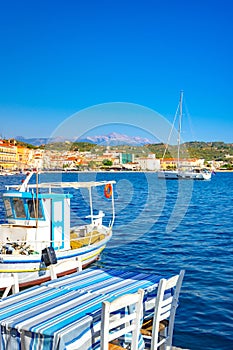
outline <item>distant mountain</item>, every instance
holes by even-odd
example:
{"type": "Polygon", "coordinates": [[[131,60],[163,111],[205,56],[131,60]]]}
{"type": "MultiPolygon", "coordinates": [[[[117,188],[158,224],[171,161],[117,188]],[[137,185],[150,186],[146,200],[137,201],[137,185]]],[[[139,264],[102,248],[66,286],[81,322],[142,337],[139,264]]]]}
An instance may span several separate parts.
{"type": "Polygon", "coordinates": [[[152,141],[147,138],[143,138],[138,136],[130,136],[113,132],[107,135],[91,136],[87,136],[85,139],[81,138],[77,139],[78,142],[85,142],[94,143],[100,145],[129,145],[140,146],[153,143],[152,141]]]}
{"type": "Polygon", "coordinates": [[[114,146],[115,145],[127,145],[140,146],[153,143],[153,141],[146,138],[144,138],[137,136],[130,136],[113,132],[107,135],[92,136],[88,136],[85,138],[74,138],[70,140],[68,140],[62,137],[57,137],[52,139],[48,138],[25,138],[22,136],[16,136],[15,139],[19,141],[27,143],[32,145],[39,146],[43,144],[45,144],[53,142],[63,142],[67,141],[76,142],[86,142],[101,145],[106,145],[104,146],[110,145],[114,146]]]}
{"type": "Polygon", "coordinates": [[[26,138],[22,136],[17,136],[14,138],[18,141],[19,141],[30,144],[35,146],[39,146],[43,144],[46,144],[48,140],[48,138],[26,138]]]}
{"type": "Polygon", "coordinates": [[[44,145],[48,143],[63,142],[64,142],[68,140],[62,137],[57,137],[52,139],[50,138],[42,138],[44,137],[38,138],[26,138],[22,136],[17,136],[14,138],[18,141],[19,141],[30,144],[36,146],[44,145]]]}

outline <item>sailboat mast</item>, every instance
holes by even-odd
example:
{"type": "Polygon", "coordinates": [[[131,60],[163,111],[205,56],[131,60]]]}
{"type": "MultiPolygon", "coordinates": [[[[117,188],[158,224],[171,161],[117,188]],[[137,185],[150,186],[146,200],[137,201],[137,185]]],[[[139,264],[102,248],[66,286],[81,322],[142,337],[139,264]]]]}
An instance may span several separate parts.
{"type": "Polygon", "coordinates": [[[177,170],[179,170],[180,164],[180,140],[181,130],[182,114],[183,97],[183,91],[180,92],[179,110],[180,111],[179,116],[178,134],[177,147],[178,147],[177,154],[177,170]]]}

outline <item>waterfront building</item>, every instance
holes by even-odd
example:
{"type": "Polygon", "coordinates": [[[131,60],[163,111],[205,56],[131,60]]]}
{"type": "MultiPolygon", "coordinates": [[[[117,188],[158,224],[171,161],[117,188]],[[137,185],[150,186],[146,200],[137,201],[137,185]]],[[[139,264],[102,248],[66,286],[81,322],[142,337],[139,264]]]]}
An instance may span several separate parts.
{"type": "Polygon", "coordinates": [[[141,170],[143,170],[156,171],[160,169],[160,160],[158,159],[156,159],[155,154],[149,154],[148,157],[142,158],[143,157],[137,158],[137,161],[140,166],[141,170]]]}
{"type": "Polygon", "coordinates": [[[135,161],[135,155],[130,153],[121,153],[119,154],[120,158],[120,164],[134,163],[135,161]]]}
{"type": "Polygon", "coordinates": [[[38,150],[34,150],[32,162],[32,168],[39,169],[43,169],[43,160],[44,150],[40,149],[36,149],[38,150]]]}
{"type": "Polygon", "coordinates": [[[33,150],[23,146],[19,145],[17,145],[16,162],[17,169],[21,170],[23,171],[31,168],[33,164],[32,165],[33,155],[33,150]]]}
{"type": "MultiPolygon", "coordinates": [[[[204,167],[204,159],[180,159],[179,161],[179,165],[180,169],[185,168],[199,167],[202,168],[204,167]]],[[[160,159],[160,169],[163,170],[172,169],[176,169],[178,160],[177,158],[168,158],[164,159],[160,159]]]]}
{"type": "Polygon", "coordinates": [[[0,170],[3,171],[8,171],[15,170],[17,166],[16,167],[17,161],[17,148],[13,142],[13,144],[5,140],[0,140],[0,170]]]}

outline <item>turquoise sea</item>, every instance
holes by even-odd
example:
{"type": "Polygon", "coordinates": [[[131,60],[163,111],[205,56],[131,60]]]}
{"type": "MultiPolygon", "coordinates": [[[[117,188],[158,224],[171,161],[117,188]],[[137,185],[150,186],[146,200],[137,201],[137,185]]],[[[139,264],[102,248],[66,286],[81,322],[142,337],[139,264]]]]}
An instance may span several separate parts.
{"type": "MultiPolygon", "coordinates": [[[[125,269],[136,269],[147,272],[152,272],[164,275],[178,273],[181,268],[186,270],[180,297],[180,304],[176,315],[174,337],[174,345],[194,350],[207,349],[214,349],[223,350],[232,348],[233,338],[233,278],[232,274],[233,258],[233,173],[218,173],[209,181],[185,181],[159,180],[155,173],[115,172],[96,173],[40,174],[40,181],[82,181],[111,179],[116,180],[114,191],[116,214],[112,239],[96,264],[105,267],[115,267],[125,269]]],[[[84,216],[88,214],[88,196],[83,192],[77,195],[75,191],[71,207],[72,211],[71,219],[73,224],[78,224],[84,221],[84,216]]],[[[99,188],[93,195],[96,202],[95,210],[103,209],[106,214],[105,218],[106,222],[111,218],[109,207],[109,203],[99,188]]],[[[0,176],[0,190],[2,194],[5,184],[18,184],[23,178],[22,174],[8,177],[0,176]]],[[[0,222],[4,221],[2,197],[0,198],[0,222]]]]}

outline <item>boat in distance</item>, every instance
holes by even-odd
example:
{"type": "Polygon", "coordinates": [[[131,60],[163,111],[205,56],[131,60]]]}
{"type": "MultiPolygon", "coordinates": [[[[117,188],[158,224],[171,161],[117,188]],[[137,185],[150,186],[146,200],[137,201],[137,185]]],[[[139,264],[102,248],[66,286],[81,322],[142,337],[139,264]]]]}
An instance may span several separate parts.
{"type": "Polygon", "coordinates": [[[13,273],[17,274],[20,287],[24,287],[39,284],[51,278],[51,266],[63,266],[61,276],[74,272],[74,262],[79,262],[83,268],[97,260],[112,236],[112,229],[115,217],[113,185],[116,181],[64,182],[55,182],[28,184],[34,172],[30,172],[22,184],[6,186],[6,190],[3,194],[3,200],[5,211],[5,222],[0,225],[0,278],[7,277],[13,273]],[[91,214],[85,217],[90,221],[83,225],[70,227],[70,201],[74,194],[64,193],[63,189],[87,191],[91,214]],[[103,196],[111,208],[111,218],[107,226],[103,224],[104,211],[100,210],[95,214],[93,204],[93,198],[92,191],[98,187],[103,189],[103,196]]]}
{"type": "Polygon", "coordinates": [[[189,170],[169,170],[159,171],[158,174],[158,178],[160,179],[183,180],[181,179],[200,180],[211,180],[211,176],[212,176],[211,172],[205,169],[194,169],[196,168],[189,170]]]}
{"type": "MultiPolygon", "coordinates": [[[[179,104],[174,119],[171,131],[170,132],[169,139],[170,137],[179,111],[178,135],[177,146],[177,152],[176,169],[172,170],[162,170],[158,171],[157,175],[159,179],[184,180],[211,180],[212,174],[212,172],[206,169],[201,168],[197,167],[190,168],[184,167],[181,166],[180,155],[180,149],[181,131],[183,112],[183,91],[181,91],[180,94],[179,104]]],[[[167,147],[166,146],[163,156],[163,160],[167,151],[167,147]]],[[[168,147],[168,142],[167,145],[168,147]]]]}

